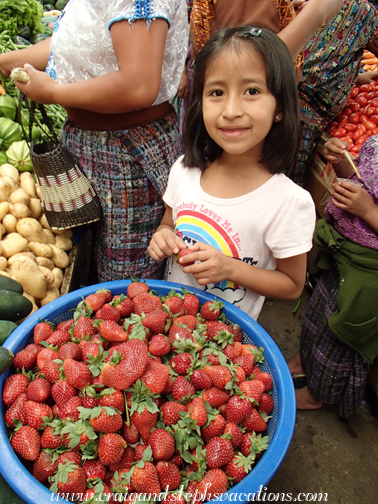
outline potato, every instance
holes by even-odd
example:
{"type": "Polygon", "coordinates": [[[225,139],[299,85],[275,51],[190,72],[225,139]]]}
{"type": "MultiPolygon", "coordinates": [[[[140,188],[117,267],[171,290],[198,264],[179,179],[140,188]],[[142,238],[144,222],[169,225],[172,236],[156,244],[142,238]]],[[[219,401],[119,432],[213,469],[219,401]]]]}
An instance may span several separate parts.
{"type": "Polygon", "coordinates": [[[12,278],[20,283],[26,292],[37,299],[42,299],[46,296],[47,286],[46,278],[35,261],[25,255],[16,259],[12,266],[11,273],[12,271],[12,278]]]}
{"type": "Polygon", "coordinates": [[[4,276],[9,278],[10,276],[10,274],[6,271],[0,270],[0,275],[4,276]]]}
{"type": "Polygon", "coordinates": [[[49,225],[45,214],[43,214],[39,220],[40,223],[42,227],[51,231],[52,231],[50,225],[49,225]]]}
{"type": "Polygon", "coordinates": [[[55,277],[53,273],[50,269],[47,268],[42,266],[38,266],[40,270],[41,270],[45,277],[48,289],[51,285],[53,285],[55,281],[55,277]]]}
{"type": "Polygon", "coordinates": [[[36,197],[35,184],[33,177],[30,172],[24,172],[20,174],[20,187],[24,190],[29,194],[30,198],[34,198],[36,197]]]}
{"type": "Polygon", "coordinates": [[[5,271],[7,267],[7,259],[4,257],[0,257],[0,271],[5,271]]]}
{"type": "Polygon", "coordinates": [[[15,233],[16,231],[17,219],[14,215],[10,214],[6,214],[8,215],[5,215],[2,221],[7,233],[15,233]]]}
{"type": "Polygon", "coordinates": [[[10,195],[11,194],[20,187],[18,185],[12,177],[5,176],[1,178],[3,179],[2,180],[6,182],[10,185],[11,189],[10,195]]]}
{"type": "Polygon", "coordinates": [[[0,258],[2,259],[6,259],[2,257],[1,258],[2,254],[2,250],[3,251],[1,243],[1,240],[0,242],[0,258]]]}
{"type": "Polygon", "coordinates": [[[53,275],[54,273],[55,280],[53,285],[59,289],[61,289],[60,288],[62,284],[64,275],[63,276],[63,271],[59,268],[54,268],[52,271],[53,275]]]}
{"type": "Polygon", "coordinates": [[[1,239],[6,233],[6,229],[2,223],[0,223],[0,241],[1,239]]]}
{"type": "Polygon", "coordinates": [[[58,298],[59,298],[60,294],[58,288],[53,285],[50,285],[47,290],[45,297],[40,300],[40,303],[41,307],[42,307],[53,301],[58,298]]]}
{"type": "Polygon", "coordinates": [[[55,235],[63,235],[68,237],[71,238],[73,237],[73,231],[70,229],[66,229],[62,230],[55,230],[53,231],[55,235]]]}
{"type": "Polygon", "coordinates": [[[69,257],[64,250],[61,249],[54,245],[49,245],[53,248],[54,254],[51,258],[54,263],[56,267],[63,269],[67,267],[69,264],[69,257]]]}
{"type": "Polygon", "coordinates": [[[32,303],[33,307],[31,312],[23,319],[16,322],[17,326],[18,325],[24,321],[27,318],[38,310],[39,308],[36,303],[36,302],[35,298],[26,292],[24,290],[23,295],[23,296],[30,300],[32,303]]]}
{"type": "Polygon", "coordinates": [[[73,245],[73,244],[72,240],[65,235],[57,235],[55,238],[55,245],[59,248],[65,251],[68,251],[72,249],[73,245]]]}
{"type": "Polygon", "coordinates": [[[36,182],[35,186],[35,190],[37,198],[41,199],[39,200],[43,199],[41,197],[40,187],[36,182]]]}
{"type": "Polygon", "coordinates": [[[29,249],[37,256],[48,258],[52,258],[54,254],[54,252],[52,248],[49,244],[31,241],[30,243],[29,241],[29,249]]]}
{"type": "Polygon", "coordinates": [[[10,196],[10,202],[13,204],[22,203],[26,205],[27,206],[29,206],[30,201],[30,197],[28,193],[23,189],[19,188],[13,192],[10,196]]]}
{"type": "Polygon", "coordinates": [[[31,258],[33,260],[35,260],[36,257],[34,253],[27,251],[26,251],[14,255],[8,259],[8,267],[11,267],[13,264],[19,257],[24,256],[31,258]]]}
{"type": "Polygon", "coordinates": [[[31,212],[28,206],[22,203],[19,203],[15,204],[10,204],[10,213],[16,217],[18,219],[29,217],[31,214],[31,212]]]}
{"type": "Polygon", "coordinates": [[[25,237],[29,242],[33,242],[46,243],[47,241],[46,235],[44,233],[41,224],[37,220],[30,217],[26,217],[28,218],[23,218],[18,221],[16,228],[18,233],[25,237]]]}
{"type": "Polygon", "coordinates": [[[6,201],[9,196],[11,192],[11,187],[9,183],[1,178],[0,179],[0,202],[2,202],[6,201]]]}
{"type": "Polygon", "coordinates": [[[23,252],[28,246],[28,240],[23,237],[19,234],[15,232],[16,233],[11,233],[6,235],[2,241],[2,245],[3,251],[2,253],[4,257],[9,258],[14,255],[18,253],[23,252]]]}
{"type": "Polygon", "coordinates": [[[9,203],[6,201],[0,203],[0,221],[2,221],[4,217],[8,214],[9,210],[9,203]]]}
{"type": "Polygon", "coordinates": [[[6,163],[0,166],[0,176],[5,176],[12,177],[15,181],[17,184],[19,181],[19,173],[17,169],[12,165],[8,163],[6,163]]]}
{"type": "Polygon", "coordinates": [[[46,243],[55,245],[55,237],[53,233],[53,232],[48,229],[43,228],[43,232],[45,233],[47,240],[47,242],[46,243]]]}
{"type": "Polygon", "coordinates": [[[30,198],[29,208],[31,212],[31,217],[37,220],[41,217],[43,211],[41,202],[40,201],[38,198],[30,198]]]}
{"type": "Polygon", "coordinates": [[[55,267],[55,266],[51,259],[47,258],[48,257],[37,256],[35,259],[35,260],[38,265],[38,266],[42,266],[51,270],[52,272],[55,267]]]}

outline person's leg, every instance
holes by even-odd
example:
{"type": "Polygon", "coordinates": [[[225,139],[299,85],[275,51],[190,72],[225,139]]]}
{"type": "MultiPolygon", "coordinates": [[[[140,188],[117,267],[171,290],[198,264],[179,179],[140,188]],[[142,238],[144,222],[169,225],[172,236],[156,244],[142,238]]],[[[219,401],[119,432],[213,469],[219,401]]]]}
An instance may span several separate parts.
{"type": "Polygon", "coordinates": [[[307,386],[302,388],[295,391],[296,397],[296,405],[297,409],[304,410],[320,409],[323,405],[323,402],[319,401],[309,390],[307,386]]]}
{"type": "Polygon", "coordinates": [[[305,369],[304,369],[300,353],[300,352],[299,348],[295,355],[288,360],[287,362],[290,372],[291,373],[293,377],[297,375],[305,375],[305,369]]]}

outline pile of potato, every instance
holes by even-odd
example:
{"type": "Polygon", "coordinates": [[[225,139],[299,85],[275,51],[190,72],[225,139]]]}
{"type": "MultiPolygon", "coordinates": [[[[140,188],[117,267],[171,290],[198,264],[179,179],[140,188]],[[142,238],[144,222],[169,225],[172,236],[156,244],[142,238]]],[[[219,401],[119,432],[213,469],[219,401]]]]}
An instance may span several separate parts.
{"type": "Polygon", "coordinates": [[[20,173],[15,167],[9,164],[2,164],[0,168],[0,274],[5,275],[19,282],[23,287],[25,296],[33,302],[33,313],[40,307],[59,297],[60,293],[59,289],[63,280],[63,271],[69,264],[69,257],[67,253],[73,246],[71,230],[59,231],[52,231],[48,223],[41,203],[39,187],[29,172],[20,173]]]}

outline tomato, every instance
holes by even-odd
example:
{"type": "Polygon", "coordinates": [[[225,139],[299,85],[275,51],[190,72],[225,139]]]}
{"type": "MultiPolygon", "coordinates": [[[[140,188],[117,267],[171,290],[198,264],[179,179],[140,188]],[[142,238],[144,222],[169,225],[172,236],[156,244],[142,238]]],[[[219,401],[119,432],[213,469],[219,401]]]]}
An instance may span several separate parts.
{"type": "Polygon", "coordinates": [[[365,120],[364,125],[367,130],[372,130],[376,128],[377,126],[374,122],[370,121],[366,121],[365,120]]]}
{"type": "Polygon", "coordinates": [[[378,115],[375,114],[369,117],[370,121],[371,121],[377,125],[378,125],[378,115]]]}
{"type": "Polygon", "coordinates": [[[371,106],[367,106],[365,109],[365,114],[369,117],[371,117],[375,112],[375,108],[371,106]]]}
{"type": "Polygon", "coordinates": [[[349,123],[358,124],[360,123],[360,118],[358,114],[357,113],[353,113],[349,115],[349,123]]]}
{"type": "Polygon", "coordinates": [[[352,139],[351,138],[344,136],[346,137],[342,137],[341,140],[348,142],[348,149],[350,149],[353,145],[354,147],[354,143],[352,139]]]}
{"type": "Polygon", "coordinates": [[[355,98],[359,93],[359,89],[356,85],[352,90],[350,94],[350,98],[355,98]]]}
{"type": "Polygon", "coordinates": [[[363,92],[368,92],[372,90],[373,88],[371,84],[364,84],[360,86],[360,93],[363,92]]]}
{"type": "Polygon", "coordinates": [[[348,138],[352,140],[353,142],[353,136],[354,132],[347,132],[344,138],[348,138]]]}
{"type": "Polygon", "coordinates": [[[360,105],[363,106],[367,105],[368,101],[366,97],[360,94],[355,98],[355,102],[360,105]]]}
{"type": "Polygon", "coordinates": [[[360,110],[361,108],[361,104],[360,104],[355,101],[349,104],[349,108],[351,108],[352,112],[356,112],[360,110]]]}
{"type": "Polygon", "coordinates": [[[378,128],[373,129],[375,130],[371,130],[372,134],[372,135],[376,136],[374,135],[378,135],[378,128]]]}
{"type": "Polygon", "coordinates": [[[358,128],[353,134],[352,138],[355,142],[359,137],[363,136],[365,132],[360,128],[358,128]]]}
{"type": "Polygon", "coordinates": [[[344,129],[345,129],[346,124],[348,124],[348,118],[345,119],[343,119],[340,123],[339,121],[338,127],[344,129]]]}
{"type": "Polygon", "coordinates": [[[349,108],[345,108],[344,110],[343,108],[342,114],[349,116],[352,112],[353,111],[349,108]]]}
{"type": "Polygon", "coordinates": [[[375,91],[371,91],[366,94],[366,97],[369,101],[377,97],[377,92],[375,91]]]}
{"type": "Polygon", "coordinates": [[[343,121],[346,120],[348,120],[348,115],[344,114],[342,114],[338,115],[335,119],[339,124],[343,121]]]}
{"type": "Polygon", "coordinates": [[[369,121],[369,118],[364,114],[363,113],[360,117],[360,121],[362,125],[363,124],[364,126],[365,122],[369,121]]]}
{"type": "Polygon", "coordinates": [[[375,99],[371,100],[369,104],[372,106],[377,107],[378,107],[378,98],[373,98],[375,99]]]}
{"type": "Polygon", "coordinates": [[[350,152],[354,154],[358,154],[362,145],[355,145],[355,146],[350,148],[349,151],[350,152]]]}
{"type": "Polygon", "coordinates": [[[346,135],[347,132],[346,131],[344,128],[336,128],[332,130],[331,135],[333,137],[340,138],[346,135]]]}
{"type": "Polygon", "coordinates": [[[365,134],[361,136],[355,141],[355,145],[357,145],[355,146],[363,144],[369,137],[369,135],[365,134]]]}
{"type": "Polygon", "coordinates": [[[357,124],[349,123],[347,123],[344,127],[344,129],[348,132],[352,132],[356,131],[357,127],[357,124]]]}
{"type": "Polygon", "coordinates": [[[328,125],[328,126],[326,130],[327,133],[331,133],[332,130],[338,127],[338,123],[334,121],[332,122],[328,125]]]}

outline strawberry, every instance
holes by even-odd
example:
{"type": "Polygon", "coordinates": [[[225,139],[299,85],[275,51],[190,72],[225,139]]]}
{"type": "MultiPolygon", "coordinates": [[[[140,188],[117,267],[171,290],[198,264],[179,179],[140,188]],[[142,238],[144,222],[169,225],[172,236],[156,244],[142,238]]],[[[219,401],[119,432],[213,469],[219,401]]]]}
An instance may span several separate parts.
{"type": "Polygon", "coordinates": [[[10,406],[21,394],[26,393],[26,389],[28,384],[31,380],[26,375],[20,374],[12,374],[6,379],[4,384],[2,396],[4,404],[10,406]]]}
{"type": "Polygon", "coordinates": [[[154,356],[162,356],[166,355],[170,352],[171,348],[171,345],[168,338],[163,334],[156,334],[150,340],[148,349],[150,354],[154,356]]]}
{"type": "Polygon", "coordinates": [[[87,481],[93,481],[97,478],[101,480],[104,480],[106,476],[106,469],[102,462],[100,460],[96,459],[92,459],[90,460],[86,460],[82,466],[85,471],[87,481]]]}
{"type": "Polygon", "coordinates": [[[232,445],[230,441],[221,437],[213,437],[208,443],[206,449],[206,463],[209,468],[219,468],[225,465],[233,458],[234,454],[234,450],[232,445]]]}
{"type": "Polygon", "coordinates": [[[236,424],[236,425],[244,421],[251,413],[252,408],[252,404],[248,398],[242,397],[237,395],[233,395],[229,400],[227,404],[226,410],[226,414],[227,422],[236,424]]]}
{"type": "Polygon", "coordinates": [[[69,382],[65,379],[56,382],[52,385],[51,392],[51,396],[57,405],[59,409],[63,407],[69,399],[77,394],[76,388],[72,385],[68,383],[69,382]]]}
{"type": "Polygon", "coordinates": [[[73,326],[75,322],[74,319],[70,319],[59,323],[57,327],[56,326],[56,330],[61,330],[70,331],[71,327],[73,326]]]}
{"type": "Polygon", "coordinates": [[[60,494],[64,493],[65,495],[72,494],[79,495],[77,494],[82,494],[86,491],[87,485],[85,470],[77,465],[73,462],[67,462],[64,464],[59,464],[58,469],[54,477],[54,482],[50,490],[60,494]]]}
{"type": "Polygon", "coordinates": [[[117,352],[117,355],[113,356],[104,366],[101,373],[101,379],[103,384],[119,390],[124,390],[142,376],[147,365],[147,361],[148,353],[146,344],[142,341],[138,339],[130,340],[123,343],[121,348],[122,354],[117,352]]]}
{"type": "Polygon", "coordinates": [[[25,409],[25,405],[28,400],[27,393],[21,393],[8,409],[5,414],[5,421],[11,428],[15,428],[14,420],[17,419],[24,425],[28,424],[27,415],[25,409]]]}
{"type": "Polygon", "coordinates": [[[16,430],[11,440],[11,445],[15,452],[20,455],[23,459],[31,461],[36,461],[40,452],[40,435],[36,429],[29,425],[25,425],[18,430],[16,430]]]}
{"type": "Polygon", "coordinates": [[[251,456],[247,457],[241,454],[237,454],[230,460],[226,466],[225,471],[228,477],[231,478],[234,484],[238,483],[247,476],[247,475],[252,469],[252,465],[254,464],[254,460],[251,456]]]}
{"type": "Polygon", "coordinates": [[[52,418],[52,413],[51,408],[47,404],[41,403],[36,402],[28,400],[24,406],[28,421],[29,426],[34,427],[36,430],[43,426],[45,422],[44,417],[52,418]]]}
{"type": "Polygon", "coordinates": [[[242,367],[244,371],[246,376],[249,376],[252,372],[254,364],[254,355],[252,354],[247,354],[245,355],[241,355],[237,356],[233,359],[232,359],[234,364],[238,364],[242,367]]]}
{"type": "Polygon", "coordinates": [[[58,456],[58,464],[65,464],[69,462],[73,462],[75,465],[79,466],[81,465],[82,457],[80,453],[72,451],[67,451],[58,456]]]}
{"type": "Polygon", "coordinates": [[[101,335],[105,340],[112,342],[123,342],[128,340],[128,335],[115,321],[109,320],[105,320],[99,324],[99,327],[101,335]]]}
{"type": "Polygon", "coordinates": [[[188,315],[196,316],[198,314],[200,306],[200,302],[198,297],[194,294],[190,293],[190,292],[183,289],[184,297],[183,302],[186,313],[188,315]]]}
{"type": "Polygon", "coordinates": [[[195,397],[191,402],[188,411],[188,413],[191,418],[196,421],[199,426],[199,427],[203,427],[206,423],[207,419],[207,413],[206,408],[204,402],[201,398],[197,397],[195,397]]]}
{"type": "Polygon", "coordinates": [[[124,412],[125,406],[124,397],[122,392],[118,390],[117,390],[112,393],[102,396],[99,402],[100,406],[107,406],[112,407],[118,410],[122,413],[124,412]]]}
{"type": "Polygon", "coordinates": [[[193,362],[193,357],[190,353],[186,352],[183,352],[173,357],[170,361],[170,365],[173,370],[180,375],[186,376],[188,370],[192,364],[193,362]]]}
{"type": "Polygon", "coordinates": [[[225,390],[222,390],[216,387],[212,387],[210,388],[205,390],[202,396],[203,400],[208,402],[211,406],[215,408],[219,408],[219,407],[227,402],[229,398],[229,392],[225,390]]]}
{"type": "Polygon", "coordinates": [[[260,433],[265,431],[267,427],[266,421],[264,420],[258,411],[254,408],[252,408],[250,416],[243,421],[242,423],[242,427],[246,429],[249,433],[250,432],[260,433]]]}
{"type": "Polygon", "coordinates": [[[169,368],[164,364],[158,362],[152,359],[149,359],[143,374],[140,379],[147,387],[150,391],[156,394],[160,394],[163,390],[169,376],[169,368]]]}
{"type": "Polygon", "coordinates": [[[256,377],[262,372],[260,368],[258,366],[254,365],[252,369],[252,371],[251,376],[252,374],[255,379],[259,379],[256,377]]]}
{"type": "Polygon", "coordinates": [[[33,352],[23,349],[15,354],[13,364],[15,368],[16,369],[21,371],[22,370],[28,371],[34,367],[36,362],[36,354],[33,352]]]}
{"type": "Polygon", "coordinates": [[[32,473],[35,478],[41,483],[46,483],[49,477],[54,475],[58,468],[58,463],[56,459],[54,462],[54,455],[51,453],[45,451],[41,451],[38,456],[37,460],[34,462],[33,467],[32,473]]]}
{"type": "Polygon", "coordinates": [[[174,295],[165,299],[164,304],[169,310],[169,312],[171,316],[173,315],[180,316],[185,314],[185,309],[183,301],[178,295],[174,295]]]}
{"type": "Polygon", "coordinates": [[[196,316],[190,315],[184,315],[174,319],[172,323],[175,325],[183,326],[187,328],[190,332],[197,328],[198,324],[199,324],[198,320],[196,316]]]}
{"type": "Polygon", "coordinates": [[[81,315],[75,323],[73,330],[73,337],[79,340],[86,339],[90,339],[90,337],[94,335],[97,331],[94,325],[95,320],[82,315],[81,315]]]}
{"type": "Polygon", "coordinates": [[[80,347],[76,343],[72,342],[68,342],[60,347],[58,353],[58,358],[63,361],[67,358],[70,358],[74,360],[81,360],[82,358],[82,353],[80,347]]]}
{"type": "Polygon", "coordinates": [[[49,382],[45,379],[41,378],[37,378],[28,385],[26,393],[27,393],[28,399],[33,401],[40,402],[45,402],[50,396],[51,390],[51,386],[49,382]]]}
{"type": "Polygon", "coordinates": [[[49,346],[55,346],[59,348],[66,343],[70,342],[71,338],[71,334],[67,331],[61,330],[57,330],[48,338],[47,342],[49,346]]]}
{"type": "Polygon", "coordinates": [[[165,332],[166,323],[168,318],[168,313],[163,310],[153,310],[146,315],[142,320],[142,324],[151,331],[152,334],[157,334],[165,332]]]}
{"type": "Polygon", "coordinates": [[[53,426],[47,425],[42,434],[41,439],[41,447],[44,449],[49,449],[53,450],[62,446],[65,444],[64,441],[63,437],[57,434],[54,434],[53,430],[53,426]]]}
{"type": "Polygon", "coordinates": [[[107,465],[118,462],[121,460],[123,453],[127,445],[126,441],[118,434],[114,433],[105,433],[101,438],[98,447],[98,458],[102,464],[107,465]]]}
{"type": "Polygon", "coordinates": [[[35,325],[33,332],[33,335],[34,343],[38,344],[42,341],[47,341],[48,338],[53,334],[54,330],[50,323],[46,322],[40,322],[35,325]]]}
{"type": "Polygon", "coordinates": [[[144,293],[148,293],[150,289],[148,285],[144,282],[132,279],[131,278],[131,282],[127,288],[127,296],[131,299],[132,299],[138,295],[144,293]]]}
{"type": "Polygon", "coordinates": [[[193,340],[192,332],[184,325],[173,323],[170,328],[168,333],[169,341],[173,347],[174,343],[179,342],[182,340],[193,340]]]}
{"type": "Polygon", "coordinates": [[[165,491],[171,491],[176,489],[180,486],[182,479],[181,473],[180,472],[176,465],[170,462],[164,461],[160,461],[156,464],[156,468],[158,475],[161,487],[165,491]]]}
{"type": "Polygon", "coordinates": [[[124,422],[121,430],[121,434],[128,444],[135,444],[139,442],[140,436],[138,431],[133,421],[131,419],[130,421],[130,426],[129,424],[128,426],[126,422],[124,422]]]}
{"type": "Polygon", "coordinates": [[[188,262],[182,263],[181,264],[181,259],[188,255],[194,254],[198,251],[193,251],[192,249],[188,248],[184,249],[181,249],[177,255],[177,262],[182,266],[189,266],[194,264],[196,259],[195,258],[188,262]]]}
{"type": "Polygon", "coordinates": [[[42,373],[50,384],[54,383],[60,379],[62,374],[62,365],[54,361],[49,361],[44,367],[42,373]]]}
{"type": "Polygon", "coordinates": [[[90,424],[95,431],[105,433],[113,433],[119,431],[122,427],[123,422],[121,414],[115,411],[115,409],[107,407],[98,407],[101,408],[99,415],[97,410],[89,410],[93,412],[93,416],[89,420],[90,424]]]}
{"type": "Polygon", "coordinates": [[[245,381],[239,385],[240,390],[244,393],[244,395],[255,400],[259,404],[263,393],[265,390],[265,385],[260,381],[256,379],[253,380],[251,380],[245,381]]]}
{"type": "Polygon", "coordinates": [[[147,443],[151,446],[153,458],[155,462],[160,460],[167,461],[172,457],[175,452],[175,441],[172,435],[166,429],[158,428],[152,432],[147,443]]]}
{"type": "Polygon", "coordinates": [[[112,305],[120,312],[121,318],[127,318],[131,316],[133,308],[133,304],[131,299],[122,295],[120,296],[114,296],[113,300],[112,301],[112,305]]]}
{"type": "Polygon", "coordinates": [[[135,448],[135,456],[136,460],[141,460],[143,459],[143,455],[146,449],[147,451],[148,447],[149,446],[139,443],[135,448]]]}
{"type": "Polygon", "coordinates": [[[135,411],[131,416],[131,418],[135,425],[141,437],[144,444],[147,444],[152,430],[156,425],[158,417],[158,412],[152,413],[144,406],[144,408],[142,412],[135,411]]]}
{"type": "Polygon", "coordinates": [[[226,425],[226,421],[222,415],[218,414],[213,421],[212,419],[207,426],[201,429],[202,437],[205,443],[208,443],[212,438],[221,436],[223,433],[226,425]]]}
{"type": "Polygon", "coordinates": [[[243,440],[240,449],[243,454],[247,457],[250,455],[254,458],[261,456],[261,453],[267,449],[268,445],[268,440],[269,440],[268,436],[262,437],[262,434],[250,433],[245,433],[243,436],[243,440]]]}
{"type": "Polygon", "coordinates": [[[100,309],[95,312],[95,315],[96,319],[106,320],[110,320],[116,322],[117,324],[121,317],[121,313],[120,312],[117,308],[112,305],[108,303],[105,303],[100,309]]]}
{"type": "Polygon", "coordinates": [[[200,314],[203,319],[208,320],[217,320],[219,317],[222,309],[224,305],[223,301],[215,299],[212,301],[206,301],[202,306],[200,314]]]}
{"type": "Polygon", "coordinates": [[[167,426],[175,425],[181,417],[179,412],[186,411],[186,407],[178,402],[172,401],[168,401],[163,404],[160,410],[162,422],[167,426]]]}
{"type": "Polygon", "coordinates": [[[225,389],[227,384],[232,381],[232,376],[230,370],[226,366],[218,365],[213,365],[209,366],[206,366],[202,369],[206,372],[212,381],[214,386],[220,389],[225,389]]]}
{"type": "Polygon", "coordinates": [[[92,375],[89,369],[85,363],[73,360],[68,358],[64,361],[63,365],[64,373],[69,384],[77,388],[84,388],[90,384],[92,379],[92,375]]]}
{"type": "Polygon", "coordinates": [[[265,372],[261,372],[259,373],[258,374],[258,380],[262,382],[265,386],[265,392],[267,392],[271,390],[273,386],[273,381],[272,377],[269,373],[265,372]]]}
{"type": "Polygon", "coordinates": [[[111,490],[107,485],[100,481],[95,484],[95,486],[86,490],[82,497],[82,502],[90,503],[93,504],[101,502],[114,502],[113,498],[113,494],[111,490]]]}
{"type": "Polygon", "coordinates": [[[241,328],[238,324],[229,324],[228,327],[227,331],[233,334],[234,340],[234,342],[242,342],[244,336],[243,332],[241,328]]]}
{"type": "Polygon", "coordinates": [[[211,379],[207,373],[203,370],[201,369],[197,369],[199,370],[194,370],[190,377],[191,382],[196,390],[202,390],[211,388],[213,385],[213,383],[211,379]]]}
{"type": "Polygon", "coordinates": [[[224,430],[223,435],[225,437],[229,439],[235,451],[242,443],[243,439],[243,434],[241,430],[238,426],[233,423],[227,423],[224,430]]]}
{"type": "Polygon", "coordinates": [[[43,348],[43,346],[33,343],[31,343],[25,347],[24,350],[34,353],[36,356],[43,348]]]}
{"type": "Polygon", "coordinates": [[[161,490],[160,484],[157,471],[154,465],[150,462],[144,462],[143,468],[136,466],[130,480],[131,484],[136,492],[140,493],[159,494],[161,490]]]}
{"type": "Polygon", "coordinates": [[[218,468],[208,470],[203,478],[198,484],[196,488],[197,492],[197,500],[201,501],[210,500],[214,497],[218,496],[226,492],[228,487],[228,481],[227,476],[224,471],[218,468]]]}
{"type": "Polygon", "coordinates": [[[105,304],[107,297],[107,293],[103,291],[98,291],[97,293],[91,294],[84,298],[85,303],[87,304],[92,311],[92,312],[96,312],[98,310],[105,304]]]}
{"type": "Polygon", "coordinates": [[[207,329],[207,332],[209,336],[212,341],[215,341],[215,337],[219,335],[221,331],[226,332],[228,332],[228,326],[226,323],[216,320],[207,320],[205,324],[207,329]]]}
{"type": "Polygon", "coordinates": [[[258,407],[259,411],[265,412],[265,413],[269,415],[273,410],[274,406],[274,402],[272,396],[264,392],[261,397],[261,399],[258,407]]]}
{"type": "Polygon", "coordinates": [[[80,416],[80,412],[78,408],[82,407],[82,399],[78,396],[74,396],[70,398],[60,410],[59,416],[61,420],[71,421],[74,422],[78,421],[80,416]]]}
{"type": "Polygon", "coordinates": [[[55,350],[51,348],[44,348],[44,349],[40,351],[37,355],[36,360],[36,364],[38,368],[42,371],[45,365],[49,362],[54,360],[58,358],[58,352],[55,350]]]}
{"type": "Polygon", "coordinates": [[[172,396],[174,400],[179,401],[184,401],[195,394],[195,389],[191,382],[187,380],[187,378],[179,375],[175,379],[172,390],[172,396]]]}
{"type": "MultiPolygon", "coordinates": [[[[147,314],[155,310],[160,310],[162,307],[162,303],[159,297],[155,295],[151,294],[149,292],[140,294],[133,298],[133,312],[138,315],[142,315],[142,313],[147,314]]],[[[157,331],[160,332],[162,331],[157,331]]]]}

